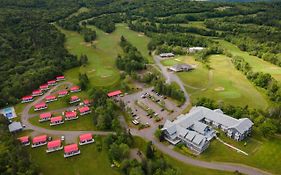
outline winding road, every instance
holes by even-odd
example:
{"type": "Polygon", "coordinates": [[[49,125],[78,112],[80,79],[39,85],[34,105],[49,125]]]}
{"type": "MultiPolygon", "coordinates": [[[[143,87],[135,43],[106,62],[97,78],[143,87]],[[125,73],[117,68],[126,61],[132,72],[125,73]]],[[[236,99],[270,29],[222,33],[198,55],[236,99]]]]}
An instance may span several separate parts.
{"type": "MultiPolygon", "coordinates": [[[[188,157],[175,151],[171,148],[161,143],[154,137],[154,133],[158,127],[158,124],[151,125],[151,127],[142,130],[138,130],[133,128],[129,128],[123,116],[120,116],[120,123],[129,130],[132,135],[139,136],[147,140],[151,140],[156,147],[163,153],[168,155],[173,158],[188,164],[200,167],[218,170],[227,171],[232,171],[230,172],[238,171],[245,174],[252,175],[267,175],[271,173],[269,173],[255,168],[240,164],[227,163],[217,162],[209,162],[200,160],[190,157],[188,157]]],[[[36,104],[41,101],[47,96],[54,92],[58,86],[63,85],[72,86],[72,83],[68,82],[62,82],[52,88],[42,96],[41,96],[31,103],[26,106],[22,112],[21,120],[26,129],[30,129],[38,133],[44,133],[50,135],[56,136],[60,136],[64,135],[66,142],[75,142],[79,135],[85,133],[91,133],[97,135],[102,135],[115,134],[114,132],[96,131],[65,131],[53,130],[47,129],[32,125],[28,119],[37,115],[29,114],[30,109],[36,104]]],[[[176,82],[184,93],[186,101],[181,107],[181,109],[185,109],[190,103],[190,100],[188,94],[185,89],[184,85],[177,75],[167,71],[167,69],[162,65],[158,56],[154,56],[155,63],[160,69],[163,75],[166,79],[168,83],[172,82],[176,82]]],[[[49,112],[58,112],[67,110],[71,110],[75,107],[66,108],[55,110],[49,112]]],[[[159,123],[160,124],[164,123],[159,123]]]]}

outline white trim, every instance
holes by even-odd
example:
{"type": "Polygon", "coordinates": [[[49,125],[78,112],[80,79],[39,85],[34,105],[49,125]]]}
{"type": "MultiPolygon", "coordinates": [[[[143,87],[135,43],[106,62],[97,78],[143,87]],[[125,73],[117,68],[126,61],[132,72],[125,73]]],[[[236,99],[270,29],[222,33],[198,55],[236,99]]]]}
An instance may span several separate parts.
{"type": "Polygon", "coordinates": [[[81,99],[78,99],[74,101],[70,101],[69,103],[71,104],[81,101],[81,99]]]}
{"type": "Polygon", "coordinates": [[[79,145],[82,145],[80,146],[92,143],[94,143],[95,140],[93,138],[91,141],[81,142],[79,140],[79,145]]]}
{"type": "Polygon", "coordinates": [[[62,150],[63,148],[63,146],[59,147],[53,148],[52,149],[48,149],[47,148],[46,153],[50,153],[56,151],[62,150]]]}
{"type": "Polygon", "coordinates": [[[42,110],[47,109],[47,106],[39,108],[34,108],[34,111],[38,111],[42,110]]]}
{"type": "Polygon", "coordinates": [[[59,123],[53,122],[55,123],[50,123],[50,127],[51,126],[59,125],[64,123],[63,119],[62,121],[58,122],[59,123]]]}
{"type": "Polygon", "coordinates": [[[40,122],[50,121],[51,117],[47,118],[39,119],[39,123],[40,122]]]}
{"type": "Polygon", "coordinates": [[[80,113],[81,116],[89,114],[93,111],[90,110],[82,113],[80,113]]]}
{"type": "Polygon", "coordinates": [[[51,100],[46,100],[46,103],[50,103],[51,102],[59,100],[56,98],[51,100]]]}
{"type": "Polygon", "coordinates": [[[65,121],[75,120],[79,118],[78,114],[75,118],[71,117],[65,117],[65,121]]]}
{"type": "Polygon", "coordinates": [[[32,143],[32,148],[34,148],[48,144],[47,143],[47,141],[43,142],[45,143],[35,144],[37,145],[33,144],[32,143]]]}
{"type": "Polygon", "coordinates": [[[79,150],[75,153],[69,154],[65,154],[64,152],[64,158],[67,158],[72,156],[79,155],[80,154],[80,150],[79,150]]]}

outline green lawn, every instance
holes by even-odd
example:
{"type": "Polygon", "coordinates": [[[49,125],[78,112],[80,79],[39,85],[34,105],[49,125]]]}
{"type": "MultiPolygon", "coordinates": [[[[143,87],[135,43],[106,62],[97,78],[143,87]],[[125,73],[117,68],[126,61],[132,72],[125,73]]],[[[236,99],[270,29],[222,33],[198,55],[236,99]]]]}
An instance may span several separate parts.
{"type": "Polygon", "coordinates": [[[148,55],[147,44],[149,42],[149,38],[141,34],[128,29],[127,25],[123,24],[116,24],[116,31],[110,34],[108,34],[98,29],[94,26],[87,26],[97,31],[97,40],[93,42],[93,44],[84,42],[82,35],[76,32],[64,30],[60,28],[61,32],[66,35],[66,41],[65,46],[69,52],[75,55],[80,56],[81,54],[85,54],[88,56],[89,62],[85,67],[79,67],[72,69],[68,70],[65,74],[67,79],[77,84],[79,82],[78,77],[79,73],[87,73],[88,77],[89,77],[91,86],[97,86],[95,87],[106,86],[111,87],[117,85],[119,82],[119,71],[115,65],[115,60],[118,54],[123,52],[119,46],[120,37],[123,35],[135,46],[139,49],[142,54],[150,60],[153,59],[148,55]]]}
{"type": "MultiPolygon", "coordinates": [[[[29,119],[30,123],[33,125],[48,129],[57,130],[76,131],[81,131],[85,130],[86,131],[93,130],[97,130],[93,123],[93,119],[91,114],[90,114],[83,116],[78,116],[80,117],[76,120],[64,121],[64,124],[53,126],[49,126],[50,122],[49,121],[43,122],[39,122],[39,116],[33,117],[29,119]]],[[[53,114],[56,116],[61,115],[61,113],[59,114],[53,114]]]]}
{"type": "Polygon", "coordinates": [[[195,61],[193,57],[188,56],[184,56],[173,59],[173,61],[169,60],[164,61],[165,65],[173,64],[173,62],[181,62],[198,65],[195,70],[188,72],[184,72],[178,73],[179,76],[185,84],[187,90],[190,94],[192,100],[196,99],[199,97],[207,97],[213,99],[217,101],[222,101],[228,104],[237,105],[243,106],[248,105],[251,107],[259,109],[265,109],[268,105],[266,97],[261,91],[256,89],[254,85],[249,82],[243,74],[235,69],[229,58],[223,55],[214,55],[209,58],[210,61],[209,65],[213,69],[209,70],[201,63],[195,61]]]}
{"type": "Polygon", "coordinates": [[[45,150],[46,148],[45,146],[38,148],[33,148],[35,149],[28,148],[31,154],[32,160],[40,167],[40,171],[45,175],[82,175],[93,174],[100,175],[104,174],[117,175],[121,174],[115,169],[110,167],[110,162],[107,153],[104,148],[101,152],[98,151],[95,143],[89,145],[79,146],[81,154],[67,159],[63,157],[63,150],[56,152],[46,154],[45,150]]]}
{"type": "Polygon", "coordinates": [[[255,56],[252,56],[248,53],[240,50],[238,47],[231,43],[223,40],[218,40],[221,46],[226,49],[235,56],[240,56],[244,58],[250,65],[253,69],[253,71],[260,72],[268,73],[272,75],[276,80],[281,81],[281,67],[279,67],[261,59],[255,56]]]}

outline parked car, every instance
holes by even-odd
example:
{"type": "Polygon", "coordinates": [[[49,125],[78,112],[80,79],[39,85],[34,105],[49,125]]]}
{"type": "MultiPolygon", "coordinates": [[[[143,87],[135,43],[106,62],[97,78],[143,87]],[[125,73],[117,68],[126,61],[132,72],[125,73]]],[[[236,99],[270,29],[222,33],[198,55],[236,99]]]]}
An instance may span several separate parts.
{"type": "Polygon", "coordinates": [[[65,136],[61,136],[61,140],[64,141],[65,140],[65,136]]]}
{"type": "Polygon", "coordinates": [[[138,125],[140,123],[136,120],[132,120],[132,122],[134,125],[138,125]]]}

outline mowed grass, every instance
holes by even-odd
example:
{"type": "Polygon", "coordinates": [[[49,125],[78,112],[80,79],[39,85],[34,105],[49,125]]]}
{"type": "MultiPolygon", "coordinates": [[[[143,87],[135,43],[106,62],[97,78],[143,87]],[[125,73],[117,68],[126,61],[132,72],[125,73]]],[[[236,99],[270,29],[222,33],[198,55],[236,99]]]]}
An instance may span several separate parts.
{"type": "Polygon", "coordinates": [[[147,59],[152,60],[152,59],[148,54],[147,45],[149,41],[149,38],[141,34],[128,29],[127,25],[123,24],[116,24],[116,31],[110,34],[108,34],[98,29],[94,26],[86,26],[97,31],[97,39],[92,44],[84,42],[83,36],[76,32],[66,30],[59,28],[61,32],[66,35],[66,41],[65,46],[69,52],[79,57],[82,53],[88,56],[89,62],[86,66],[79,67],[72,69],[68,70],[65,74],[68,79],[74,83],[79,83],[78,77],[79,73],[85,73],[89,76],[91,86],[98,87],[111,87],[118,84],[120,78],[119,71],[116,67],[115,62],[118,54],[123,53],[119,45],[120,39],[122,35],[128,39],[133,45],[137,47],[140,51],[147,59]]]}
{"type": "MultiPolygon", "coordinates": [[[[89,114],[87,115],[81,116],[77,119],[76,120],[64,121],[64,123],[60,125],[50,126],[50,121],[43,122],[39,122],[39,116],[33,117],[29,119],[29,121],[32,125],[37,126],[48,129],[55,130],[75,131],[85,131],[96,130],[98,129],[94,126],[93,119],[93,118],[91,114],[89,114]]],[[[59,114],[54,114],[54,116],[57,116],[62,115],[61,113],[59,114]]]]}
{"type": "Polygon", "coordinates": [[[103,148],[101,152],[99,152],[95,143],[90,145],[79,146],[81,154],[67,159],[63,157],[63,150],[56,152],[46,154],[46,146],[41,147],[32,149],[28,148],[31,154],[31,158],[40,168],[40,172],[45,175],[86,175],[91,174],[102,175],[104,174],[117,175],[121,174],[114,168],[110,168],[111,165],[107,153],[103,148]]]}
{"type": "Polygon", "coordinates": [[[224,141],[233,145],[248,153],[248,156],[238,153],[234,150],[229,148],[216,140],[212,141],[208,149],[202,154],[197,158],[212,161],[219,161],[237,163],[243,164],[251,166],[277,174],[281,174],[280,168],[281,166],[280,158],[281,156],[281,139],[276,137],[270,137],[266,139],[262,139],[253,133],[254,137],[246,140],[242,142],[237,142],[225,136],[222,137],[224,141]],[[245,146],[244,143],[246,142],[248,143],[245,146]]]}
{"type": "Polygon", "coordinates": [[[247,52],[241,51],[238,47],[231,43],[223,40],[217,40],[220,44],[220,45],[231,53],[235,56],[240,56],[244,58],[250,65],[255,72],[262,72],[271,74],[277,81],[281,82],[281,67],[279,67],[261,59],[255,56],[249,55],[249,53],[247,52]]]}
{"type": "Polygon", "coordinates": [[[184,57],[176,58],[176,60],[191,64],[196,64],[197,68],[190,72],[182,72],[178,74],[186,86],[187,90],[191,95],[192,100],[196,99],[199,97],[205,97],[213,99],[217,101],[222,101],[228,104],[242,106],[248,105],[250,107],[260,109],[264,109],[268,106],[268,102],[265,95],[261,91],[256,89],[254,85],[249,82],[243,74],[235,69],[229,58],[223,55],[214,55],[209,57],[211,70],[209,70],[201,63],[197,62],[191,57],[184,57]]]}

